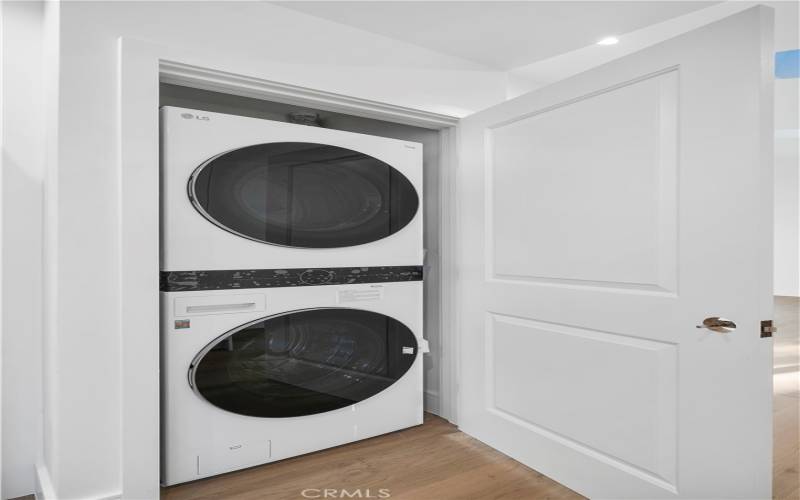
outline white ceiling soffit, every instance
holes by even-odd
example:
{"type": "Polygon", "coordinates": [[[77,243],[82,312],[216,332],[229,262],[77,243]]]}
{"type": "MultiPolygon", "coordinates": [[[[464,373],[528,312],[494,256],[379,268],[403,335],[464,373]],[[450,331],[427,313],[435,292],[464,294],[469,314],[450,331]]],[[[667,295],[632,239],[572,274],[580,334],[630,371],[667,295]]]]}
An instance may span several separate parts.
{"type": "Polygon", "coordinates": [[[517,88],[510,93],[509,98],[548,84],[571,76],[661,42],[757,5],[757,2],[747,1],[729,1],[715,4],[709,7],[623,34],[619,35],[619,43],[612,46],[602,46],[595,44],[584,47],[530,64],[514,68],[509,74],[517,83],[517,88]]]}
{"type": "Polygon", "coordinates": [[[506,70],[538,61],[593,44],[602,37],[623,34],[718,3],[699,1],[666,1],[367,1],[294,1],[272,2],[278,5],[315,16],[421,46],[436,51],[480,63],[493,69],[506,70]]]}

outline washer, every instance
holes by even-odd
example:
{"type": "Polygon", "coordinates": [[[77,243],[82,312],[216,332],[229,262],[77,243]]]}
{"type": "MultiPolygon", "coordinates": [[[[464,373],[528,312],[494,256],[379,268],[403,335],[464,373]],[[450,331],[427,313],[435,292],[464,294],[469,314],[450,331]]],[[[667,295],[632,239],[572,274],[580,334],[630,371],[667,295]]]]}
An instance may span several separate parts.
{"type": "Polygon", "coordinates": [[[428,350],[422,334],[422,282],[416,277],[394,276],[404,281],[386,281],[386,270],[356,268],[363,279],[356,284],[309,286],[281,274],[283,282],[294,286],[212,290],[220,281],[202,279],[173,286],[172,290],[182,287],[184,291],[161,292],[162,321],[162,485],[171,485],[291,457],[421,424],[423,417],[423,370],[421,353],[428,350]]]}
{"type": "Polygon", "coordinates": [[[295,124],[172,107],[161,108],[162,141],[161,206],[162,220],[162,271],[181,271],[296,268],[310,265],[325,267],[423,265],[422,183],[422,145],[418,143],[295,124]]]}

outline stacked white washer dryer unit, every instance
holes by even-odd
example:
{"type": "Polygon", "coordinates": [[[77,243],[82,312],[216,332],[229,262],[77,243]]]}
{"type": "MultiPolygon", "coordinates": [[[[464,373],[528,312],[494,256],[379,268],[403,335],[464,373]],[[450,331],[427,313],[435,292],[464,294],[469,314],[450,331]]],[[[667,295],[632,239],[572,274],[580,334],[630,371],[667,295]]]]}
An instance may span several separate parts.
{"type": "Polygon", "coordinates": [[[278,460],[421,424],[423,409],[422,353],[427,349],[422,333],[422,146],[416,143],[314,127],[170,107],[162,107],[162,245],[161,268],[162,407],[162,484],[171,485],[278,460]]]}

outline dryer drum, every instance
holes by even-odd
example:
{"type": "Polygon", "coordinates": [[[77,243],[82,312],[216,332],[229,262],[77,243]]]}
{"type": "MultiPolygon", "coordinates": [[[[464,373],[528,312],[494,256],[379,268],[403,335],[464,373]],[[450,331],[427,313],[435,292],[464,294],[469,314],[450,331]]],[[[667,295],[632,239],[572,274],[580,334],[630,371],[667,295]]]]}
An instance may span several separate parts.
{"type": "Polygon", "coordinates": [[[194,359],[189,371],[189,380],[195,392],[210,403],[226,411],[248,416],[274,418],[303,416],[326,412],[350,406],[378,394],[403,376],[413,364],[418,352],[416,338],[409,328],[393,318],[370,311],[342,308],[322,308],[296,311],[261,319],[241,326],[220,336],[202,350],[194,359]]]}
{"type": "Polygon", "coordinates": [[[189,196],[196,209],[211,222],[232,233],[259,242],[291,247],[314,248],[330,248],[355,246],[382,239],[395,233],[410,223],[418,210],[419,197],[412,183],[395,168],[377,158],[342,147],[306,142],[278,142],[248,146],[223,153],[206,161],[193,172],[188,185],[189,196]]]}

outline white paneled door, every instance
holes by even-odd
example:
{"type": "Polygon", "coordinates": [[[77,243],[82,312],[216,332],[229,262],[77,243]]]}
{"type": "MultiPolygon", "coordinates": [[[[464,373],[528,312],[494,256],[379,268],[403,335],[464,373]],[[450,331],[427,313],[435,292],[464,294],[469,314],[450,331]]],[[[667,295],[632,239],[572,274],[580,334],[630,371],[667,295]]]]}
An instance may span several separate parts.
{"type": "Polygon", "coordinates": [[[771,318],[771,9],[756,7],[476,114],[461,121],[458,197],[460,377],[458,422],[463,431],[591,498],[769,498],[771,483],[771,338],[761,338],[760,320],[771,318]],[[734,321],[736,328],[696,328],[711,316],[734,321]]]}

